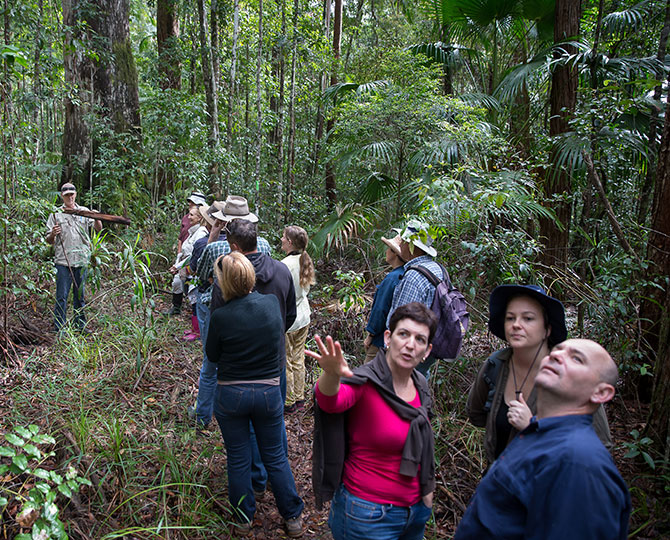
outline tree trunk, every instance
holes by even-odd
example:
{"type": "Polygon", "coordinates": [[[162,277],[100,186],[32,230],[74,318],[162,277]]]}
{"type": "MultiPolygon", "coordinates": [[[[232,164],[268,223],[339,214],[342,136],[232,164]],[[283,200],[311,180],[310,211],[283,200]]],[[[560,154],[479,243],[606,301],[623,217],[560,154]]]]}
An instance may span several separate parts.
{"type": "MultiPolygon", "coordinates": [[[[342,19],[342,0],[335,0],[333,39],[333,55],[334,59],[330,82],[331,86],[337,84],[338,80],[338,72],[341,47],[342,19]]],[[[329,161],[326,166],[325,187],[329,207],[332,211],[336,202],[336,178],[332,161],[329,161]]],[[[332,115],[327,122],[327,133],[329,136],[334,128],[335,123],[332,115]]]]}
{"type": "Polygon", "coordinates": [[[218,89],[220,79],[219,76],[220,72],[219,65],[219,47],[218,8],[218,4],[217,0],[210,0],[210,25],[211,47],[212,69],[212,75],[214,82],[214,88],[218,89]]]}
{"type": "MultiPolygon", "coordinates": [[[[666,293],[663,305],[662,318],[659,322],[660,332],[657,353],[654,370],[655,379],[651,403],[647,420],[646,434],[653,440],[657,449],[662,453],[666,465],[670,460],[670,294],[666,293]]],[[[670,265],[666,264],[666,271],[670,271],[670,265]]]]}
{"type": "Polygon", "coordinates": [[[286,185],[286,190],[284,216],[284,221],[288,223],[292,204],[292,198],[295,181],[295,133],[296,129],[295,116],[296,76],[297,54],[297,43],[298,39],[297,28],[299,5],[299,0],[294,0],[293,25],[293,37],[290,87],[289,110],[289,139],[287,171],[288,179],[286,185]]]}
{"type": "MultiPolygon", "coordinates": [[[[277,179],[277,189],[276,191],[279,195],[279,204],[281,207],[284,190],[284,117],[285,85],[285,64],[284,45],[275,45],[275,60],[277,68],[278,88],[278,96],[273,95],[271,99],[271,108],[276,114],[277,118],[277,122],[273,129],[272,138],[276,147],[274,171],[277,179]]],[[[281,6],[282,21],[281,26],[281,35],[286,37],[286,17],[285,0],[281,0],[281,6]]]]}
{"type": "Polygon", "coordinates": [[[42,48],[41,23],[43,15],[43,0],[38,0],[38,14],[36,19],[35,36],[34,68],[33,77],[33,92],[35,97],[38,101],[33,110],[32,120],[34,132],[33,143],[32,166],[37,165],[38,156],[40,156],[43,131],[40,120],[42,103],[41,78],[41,54],[42,48]]]}
{"type": "MultiPolygon", "coordinates": [[[[578,78],[578,71],[572,65],[558,65],[552,75],[550,102],[550,137],[553,141],[550,153],[550,163],[549,170],[545,172],[543,188],[547,203],[552,205],[558,221],[562,227],[556,225],[552,219],[540,218],[540,234],[546,245],[542,255],[543,262],[549,266],[556,265],[560,267],[567,265],[569,254],[568,250],[571,214],[571,204],[570,197],[572,192],[570,171],[558,164],[558,148],[556,142],[557,138],[570,130],[569,123],[576,106],[578,78]],[[560,196],[555,200],[551,199],[556,195],[560,196]]],[[[558,43],[579,34],[580,4],[579,0],[557,0],[555,8],[554,42],[558,43]]],[[[576,53],[573,47],[564,46],[568,54],[576,53]]],[[[554,52],[556,58],[561,56],[559,52],[554,52]]]]}
{"type": "MultiPolygon", "coordinates": [[[[655,371],[656,385],[670,385],[670,371],[668,371],[667,348],[664,361],[659,354],[654,362],[655,354],[667,345],[660,337],[662,320],[668,317],[668,287],[667,278],[670,274],[670,214],[668,210],[670,203],[670,103],[666,108],[665,121],[659,154],[657,176],[652,209],[652,221],[648,240],[646,257],[650,264],[646,279],[660,285],[661,288],[650,286],[645,289],[640,309],[640,316],[643,332],[643,355],[649,365],[657,364],[655,371]],[[663,381],[659,380],[659,367],[664,369],[664,376],[669,380],[663,381]],[[660,366],[658,362],[666,362],[660,366]]],[[[641,399],[648,401],[650,389],[640,388],[641,399]]]]}
{"type": "Polygon", "coordinates": [[[94,88],[96,96],[111,119],[117,133],[131,132],[139,133],[140,127],[139,98],[138,78],[130,40],[129,17],[129,0],[98,0],[98,16],[89,20],[92,28],[99,36],[104,38],[103,47],[109,58],[108,63],[101,55],[94,77],[94,88]]]}
{"type": "Polygon", "coordinates": [[[202,69],[206,98],[206,102],[208,118],[208,143],[210,155],[209,174],[209,191],[216,199],[220,198],[220,186],[218,176],[218,172],[217,151],[219,143],[217,87],[214,75],[209,45],[208,43],[204,0],[198,0],[199,27],[202,69]]]}
{"type": "MultiPolygon", "coordinates": [[[[655,87],[653,99],[654,104],[658,103],[659,106],[653,105],[651,109],[649,132],[649,150],[648,154],[650,158],[645,176],[642,185],[638,191],[639,195],[638,217],[637,222],[643,225],[646,223],[657,171],[656,162],[657,136],[661,125],[660,121],[662,85],[660,84],[655,87]]],[[[663,65],[665,59],[668,39],[670,32],[670,0],[666,3],[665,18],[664,25],[660,35],[657,53],[657,58],[659,65],[663,65]]],[[[655,75],[660,82],[663,77],[663,69],[660,67],[655,75]]]]}
{"type": "Polygon", "coordinates": [[[262,145],[263,139],[262,122],[263,118],[262,113],[262,101],[261,74],[263,63],[263,0],[259,0],[258,25],[258,44],[256,74],[256,86],[257,94],[256,98],[257,128],[256,153],[256,160],[254,176],[255,182],[255,207],[257,214],[260,209],[260,186],[262,145]]]}
{"type": "Polygon", "coordinates": [[[83,45],[76,46],[75,42],[88,42],[88,36],[83,32],[78,22],[80,17],[79,10],[79,0],[62,0],[64,32],[64,73],[66,85],[71,89],[65,95],[65,117],[62,141],[62,167],[60,184],[68,182],[73,183],[81,193],[87,185],[91,165],[90,142],[90,133],[84,117],[91,108],[92,96],[90,89],[90,82],[93,70],[92,60],[86,55],[83,45]]]}
{"type": "MultiPolygon", "coordinates": [[[[319,99],[317,107],[313,160],[312,176],[316,176],[318,169],[319,158],[321,151],[321,143],[323,135],[325,121],[323,100],[321,98],[326,88],[327,82],[327,73],[322,71],[320,79],[320,86],[319,99]]],[[[323,24],[324,23],[323,29],[325,37],[328,38],[330,31],[331,9],[331,0],[324,0],[323,24]]]]}
{"type": "MultiPolygon", "coordinates": [[[[236,104],[237,89],[237,56],[239,29],[239,0],[234,0],[233,29],[232,55],[230,71],[230,88],[228,106],[228,112],[226,128],[226,140],[225,144],[229,154],[232,155],[232,132],[234,112],[236,104]]],[[[229,189],[231,177],[231,168],[228,164],[226,171],[226,180],[223,192],[227,193],[229,189]]]]}
{"type": "Polygon", "coordinates": [[[645,335],[647,346],[647,358],[654,366],[654,384],[648,420],[648,433],[663,453],[667,464],[670,451],[670,295],[667,278],[670,274],[670,214],[667,210],[670,204],[670,103],[666,108],[664,127],[659,154],[657,176],[652,212],[652,222],[647,247],[647,258],[650,262],[648,279],[653,279],[664,288],[648,287],[641,306],[640,317],[645,327],[645,335]],[[653,352],[657,353],[653,363],[653,352]]]}
{"type": "Polygon", "coordinates": [[[181,87],[181,67],[179,59],[179,43],[178,43],[180,31],[178,13],[179,0],[157,0],[157,35],[158,57],[158,68],[160,75],[160,87],[163,89],[172,89],[179,90],[181,87]]]}

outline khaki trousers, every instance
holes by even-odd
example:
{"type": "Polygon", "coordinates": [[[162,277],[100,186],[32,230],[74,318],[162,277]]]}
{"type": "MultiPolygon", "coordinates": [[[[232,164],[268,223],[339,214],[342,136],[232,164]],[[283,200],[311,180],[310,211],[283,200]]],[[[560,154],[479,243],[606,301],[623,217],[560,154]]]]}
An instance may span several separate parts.
{"type": "Polygon", "coordinates": [[[365,359],[365,363],[367,363],[373,360],[376,356],[379,349],[376,345],[371,345],[365,349],[366,355],[365,359]]]}
{"type": "Polygon", "coordinates": [[[305,357],[304,353],[306,340],[308,335],[309,325],[300,329],[286,334],[286,377],[287,391],[286,406],[291,405],[297,401],[304,401],[305,371],[305,357]]]}

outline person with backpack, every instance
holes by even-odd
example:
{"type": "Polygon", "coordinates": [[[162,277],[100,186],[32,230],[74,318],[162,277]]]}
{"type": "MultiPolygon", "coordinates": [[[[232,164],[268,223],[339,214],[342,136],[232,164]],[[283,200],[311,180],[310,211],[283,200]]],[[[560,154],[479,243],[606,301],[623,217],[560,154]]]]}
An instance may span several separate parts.
{"type": "Polygon", "coordinates": [[[399,234],[389,239],[384,237],[380,238],[387,246],[385,253],[385,260],[393,269],[388,273],[377,287],[373,298],[373,302],[365,329],[369,333],[363,342],[366,354],[365,363],[370,362],[376,357],[378,350],[384,347],[384,333],[386,329],[386,323],[391,305],[395,288],[404,274],[404,261],[401,256],[400,245],[402,241],[399,234]]]}
{"type": "Polygon", "coordinates": [[[417,366],[417,370],[428,379],[431,367],[439,358],[452,359],[458,357],[462,340],[469,323],[469,318],[464,297],[451,283],[446,269],[435,260],[437,252],[432,245],[435,237],[430,227],[425,223],[413,219],[408,221],[404,229],[399,230],[401,239],[400,247],[402,259],[407,261],[404,266],[404,274],[395,289],[387,321],[387,328],[394,311],[401,306],[413,302],[419,302],[432,309],[438,319],[438,323],[431,355],[417,366]]]}
{"type": "MultiPolygon", "coordinates": [[[[516,435],[530,424],[531,417],[536,414],[536,398],[535,377],[542,361],[554,346],[567,338],[564,307],[560,301],[550,296],[538,285],[500,285],[490,294],[489,305],[490,316],[488,326],[491,333],[508,342],[508,347],[495,352],[484,362],[469,392],[466,408],[467,415],[474,425],[486,428],[484,445],[488,463],[492,464],[516,435]]],[[[604,410],[601,405],[595,412],[593,422],[594,429],[607,448],[611,447],[611,438],[604,410]]]]}

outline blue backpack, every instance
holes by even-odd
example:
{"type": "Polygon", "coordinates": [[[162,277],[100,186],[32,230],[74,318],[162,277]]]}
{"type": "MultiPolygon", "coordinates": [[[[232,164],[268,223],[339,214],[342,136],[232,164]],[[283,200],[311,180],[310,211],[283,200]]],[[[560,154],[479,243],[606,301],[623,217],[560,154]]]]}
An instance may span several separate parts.
{"type": "Polygon", "coordinates": [[[438,358],[454,359],[458,357],[464,336],[469,326],[470,317],[465,298],[457,289],[453,287],[447,271],[441,264],[437,263],[443,271],[443,280],[438,279],[430,270],[422,266],[412,266],[405,271],[415,270],[419,272],[431,282],[436,289],[434,298],[431,308],[439,320],[432,343],[433,347],[431,355],[438,358]]]}

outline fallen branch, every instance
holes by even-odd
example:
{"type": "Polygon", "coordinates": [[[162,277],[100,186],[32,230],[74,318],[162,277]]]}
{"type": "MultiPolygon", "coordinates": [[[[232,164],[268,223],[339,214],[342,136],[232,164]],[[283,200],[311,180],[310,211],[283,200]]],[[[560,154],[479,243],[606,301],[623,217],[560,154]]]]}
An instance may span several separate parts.
{"type": "Polygon", "coordinates": [[[587,175],[599,194],[606,211],[610,223],[615,234],[625,251],[629,253],[637,262],[641,266],[642,262],[627,240],[610,204],[601,181],[597,172],[590,154],[583,150],[582,154],[587,170],[587,175]]]}
{"type": "Polygon", "coordinates": [[[130,219],[122,216],[119,216],[97,212],[78,209],[68,209],[66,208],[61,210],[61,212],[68,214],[76,215],[86,217],[98,220],[105,222],[115,223],[124,225],[129,226],[131,222],[130,219]]]}

